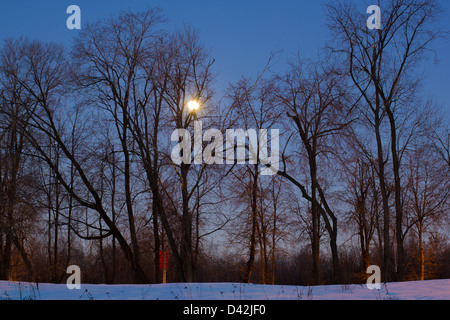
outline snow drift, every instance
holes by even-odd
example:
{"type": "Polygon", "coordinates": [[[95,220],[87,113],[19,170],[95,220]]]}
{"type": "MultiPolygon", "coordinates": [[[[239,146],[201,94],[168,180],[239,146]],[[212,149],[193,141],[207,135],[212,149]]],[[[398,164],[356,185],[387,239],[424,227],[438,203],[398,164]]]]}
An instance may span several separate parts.
{"type": "Polygon", "coordinates": [[[236,283],[180,283],[137,285],[125,285],[83,284],[79,290],[69,290],[65,284],[55,284],[0,281],[0,300],[388,300],[450,300],[450,280],[432,280],[382,284],[380,290],[369,290],[366,285],[337,285],[315,286],[260,285],[236,283]]]}

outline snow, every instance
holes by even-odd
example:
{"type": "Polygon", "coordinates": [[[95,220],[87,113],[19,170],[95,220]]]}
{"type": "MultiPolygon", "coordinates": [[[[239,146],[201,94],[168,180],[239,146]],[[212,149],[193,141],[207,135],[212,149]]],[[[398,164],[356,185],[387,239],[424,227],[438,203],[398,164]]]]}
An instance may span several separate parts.
{"type": "Polygon", "coordinates": [[[81,289],[69,290],[65,284],[32,283],[0,281],[0,300],[450,300],[450,280],[432,280],[428,281],[417,281],[381,284],[381,290],[369,290],[366,285],[331,285],[310,287],[300,286],[274,285],[262,285],[235,283],[180,283],[137,285],[127,285],[81,284],[81,289]]]}

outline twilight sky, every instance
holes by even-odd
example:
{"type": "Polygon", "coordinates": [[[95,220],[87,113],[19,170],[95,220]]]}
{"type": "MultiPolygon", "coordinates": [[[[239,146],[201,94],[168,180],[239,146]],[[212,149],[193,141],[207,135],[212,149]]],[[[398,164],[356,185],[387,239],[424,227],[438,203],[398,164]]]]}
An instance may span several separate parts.
{"type": "MultiPolygon", "coordinates": [[[[217,89],[219,96],[228,83],[238,81],[241,75],[253,77],[264,68],[271,51],[283,50],[279,65],[284,65],[285,60],[299,51],[303,57],[314,57],[319,49],[330,39],[327,28],[324,1],[287,0],[127,0],[18,0],[2,0],[0,12],[0,38],[25,36],[29,38],[63,43],[69,47],[73,38],[79,31],[66,29],[66,21],[69,16],[66,12],[67,7],[72,4],[78,5],[81,9],[82,24],[93,22],[124,10],[138,11],[157,6],[161,7],[164,15],[168,21],[165,27],[169,29],[181,28],[184,22],[192,24],[199,32],[204,45],[211,50],[212,56],[216,59],[215,70],[218,74],[217,89]]],[[[425,92],[436,99],[446,111],[446,115],[450,115],[450,39],[435,42],[436,55],[425,62],[424,68],[426,72],[425,92]]],[[[441,27],[450,31],[450,0],[438,0],[445,11],[441,20],[441,27]]],[[[374,5],[379,1],[373,0],[374,5]]]]}

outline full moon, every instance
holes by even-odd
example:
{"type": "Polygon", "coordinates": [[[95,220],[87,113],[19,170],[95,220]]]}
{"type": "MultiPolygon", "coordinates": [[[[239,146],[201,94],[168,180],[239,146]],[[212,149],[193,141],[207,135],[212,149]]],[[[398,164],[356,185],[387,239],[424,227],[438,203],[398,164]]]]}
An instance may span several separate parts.
{"type": "Polygon", "coordinates": [[[188,102],[188,106],[189,110],[194,111],[198,110],[200,107],[199,103],[197,101],[193,100],[192,100],[188,102]]]}

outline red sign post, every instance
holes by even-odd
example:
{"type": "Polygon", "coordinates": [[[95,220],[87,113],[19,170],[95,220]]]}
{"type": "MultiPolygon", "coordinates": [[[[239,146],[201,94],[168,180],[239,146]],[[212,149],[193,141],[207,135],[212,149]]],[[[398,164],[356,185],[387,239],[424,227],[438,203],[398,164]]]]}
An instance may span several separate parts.
{"type": "Polygon", "coordinates": [[[167,270],[168,268],[168,251],[161,251],[159,252],[160,262],[160,269],[163,270],[167,270]]]}
{"type": "Polygon", "coordinates": [[[166,274],[168,267],[168,262],[169,252],[167,251],[159,251],[160,263],[160,269],[163,270],[163,283],[166,283],[166,274]]]}

